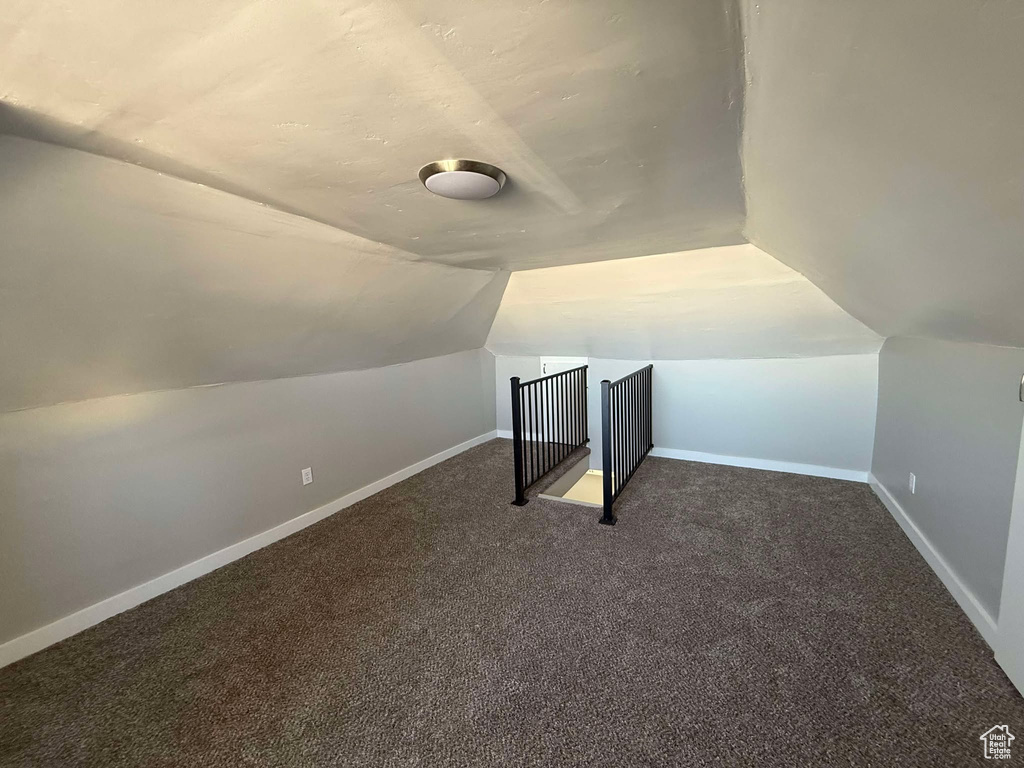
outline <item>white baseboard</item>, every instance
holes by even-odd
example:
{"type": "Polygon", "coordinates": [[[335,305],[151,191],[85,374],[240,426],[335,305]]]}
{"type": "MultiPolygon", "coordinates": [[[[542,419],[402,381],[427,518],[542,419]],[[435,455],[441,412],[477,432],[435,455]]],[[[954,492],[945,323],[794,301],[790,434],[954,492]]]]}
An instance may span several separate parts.
{"type": "Polygon", "coordinates": [[[213,553],[156,578],[106,599],[0,645],[0,668],[80,632],[105,620],[284,538],[384,489],[471,448],[495,438],[497,431],[491,431],[452,447],[385,477],[318,508],[303,514],[273,528],[213,553]]]}
{"type": "Polygon", "coordinates": [[[868,472],[823,466],[754,458],[729,456],[695,451],[656,447],[650,451],[650,456],[665,458],[765,470],[845,480],[864,483],[868,482],[868,472]]]}
{"type": "MultiPolygon", "coordinates": [[[[814,465],[744,457],[739,457],[676,449],[655,447],[650,452],[650,456],[714,464],[751,468],[845,480],[864,483],[868,482],[868,472],[814,465]]],[[[500,438],[513,439],[512,431],[498,429],[495,435],[500,438]]]]}
{"type": "Polygon", "coordinates": [[[997,626],[996,622],[969,588],[965,585],[939,552],[906,512],[892,494],[871,473],[869,480],[871,487],[910,540],[935,573],[988,644],[993,647],[996,639],[997,626]]]}

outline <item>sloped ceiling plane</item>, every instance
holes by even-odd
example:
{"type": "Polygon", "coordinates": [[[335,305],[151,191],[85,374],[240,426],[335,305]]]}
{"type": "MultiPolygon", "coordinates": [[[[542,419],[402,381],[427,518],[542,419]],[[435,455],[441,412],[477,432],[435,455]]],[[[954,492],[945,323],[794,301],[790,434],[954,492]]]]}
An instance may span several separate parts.
{"type": "Polygon", "coordinates": [[[119,393],[372,367],[480,347],[561,353],[648,357],[810,356],[875,350],[883,337],[906,334],[1024,347],[1024,158],[1020,126],[1024,121],[1024,18],[1015,2],[964,3],[957,0],[846,3],[679,0],[646,3],[531,1],[463,3],[454,0],[143,2],[12,0],[0,12],[0,146],[0,332],[6,363],[0,374],[0,411],[119,393]],[[502,166],[511,180],[493,200],[461,203],[427,194],[415,175],[421,164],[445,157],[479,158],[502,166]],[[615,345],[579,341],[599,323],[595,303],[621,314],[615,345]],[[566,324],[563,337],[533,339],[541,315],[566,324]]]}

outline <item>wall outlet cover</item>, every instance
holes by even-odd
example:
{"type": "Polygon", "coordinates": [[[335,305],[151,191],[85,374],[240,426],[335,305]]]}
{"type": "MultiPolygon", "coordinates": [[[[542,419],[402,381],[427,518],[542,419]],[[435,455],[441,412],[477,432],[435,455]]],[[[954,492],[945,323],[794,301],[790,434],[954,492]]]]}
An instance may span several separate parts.
{"type": "Polygon", "coordinates": [[[909,473],[909,489],[911,494],[915,494],[916,490],[916,475],[913,473],[909,473]]]}
{"type": "Polygon", "coordinates": [[[310,468],[306,468],[301,471],[302,480],[302,484],[305,485],[311,484],[313,482],[312,469],[310,468]]]}

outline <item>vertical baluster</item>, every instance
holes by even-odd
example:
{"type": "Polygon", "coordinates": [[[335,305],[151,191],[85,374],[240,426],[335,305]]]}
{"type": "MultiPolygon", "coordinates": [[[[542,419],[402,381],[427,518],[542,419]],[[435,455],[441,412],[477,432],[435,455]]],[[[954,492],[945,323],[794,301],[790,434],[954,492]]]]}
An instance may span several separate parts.
{"type": "Polygon", "coordinates": [[[621,390],[621,396],[623,405],[622,412],[623,452],[622,468],[620,484],[620,492],[625,483],[629,473],[629,430],[630,430],[628,381],[623,383],[621,390]]]}
{"type": "Polygon", "coordinates": [[[619,471],[617,476],[616,489],[616,499],[621,491],[622,483],[625,472],[626,457],[625,444],[626,431],[625,406],[625,382],[620,382],[616,389],[619,406],[618,421],[618,435],[616,439],[618,445],[619,457],[619,471]]]}
{"type": "Polygon", "coordinates": [[[618,453],[616,439],[617,409],[616,390],[613,386],[609,388],[610,404],[610,423],[609,427],[611,447],[612,454],[610,460],[610,473],[613,479],[612,488],[612,498],[614,498],[616,488],[614,478],[616,477],[618,453]]]}
{"type": "Polygon", "coordinates": [[[528,488],[530,484],[532,447],[531,439],[530,420],[529,385],[521,386],[521,396],[523,400],[523,413],[524,427],[523,431],[524,445],[524,472],[526,480],[524,485],[528,488]]]}
{"type": "Polygon", "coordinates": [[[633,415],[632,378],[627,378],[623,387],[627,413],[626,424],[626,433],[627,431],[625,446],[626,454],[624,480],[630,475],[633,465],[633,441],[634,419],[633,415]]]}
{"type": "Polygon", "coordinates": [[[557,378],[549,379],[549,391],[550,395],[549,410],[549,417],[550,433],[549,437],[550,453],[550,467],[554,466],[557,460],[557,378]]]}
{"type": "Polygon", "coordinates": [[[633,422],[633,471],[639,462],[639,452],[641,428],[640,387],[641,376],[639,375],[634,377],[632,387],[634,409],[633,422]]]}
{"type": "Polygon", "coordinates": [[[553,465],[557,464],[560,459],[560,444],[561,440],[560,431],[560,416],[561,406],[560,383],[560,377],[556,376],[552,381],[553,391],[554,389],[552,414],[553,420],[553,465]]]}
{"type": "Polygon", "coordinates": [[[573,417],[572,413],[573,403],[573,399],[572,395],[573,391],[572,383],[574,374],[569,371],[563,379],[564,396],[563,401],[563,419],[564,429],[565,451],[566,455],[571,452],[573,439],[573,417]]]}
{"type": "Polygon", "coordinates": [[[551,406],[552,402],[551,387],[551,379],[546,379],[544,383],[545,395],[545,473],[551,468],[551,450],[552,446],[551,435],[551,406]]]}
{"type": "Polygon", "coordinates": [[[544,453],[544,465],[540,474],[541,478],[550,469],[550,440],[548,420],[550,415],[550,397],[549,386],[550,380],[545,380],[542,384],[542,390],[543,392],[541,400],[543,404],[543,426],[542,426],[544,453]]]}
{"type": "Polygon", "coordinates": [[[536,480],[539,467],[539,447],[537,443],[538,426],[537,405],[537,397],[536,384],[531,384],[530,389],[531,429],[531,446],[532,468],[531,484],[536,480]]]}
{"type": "Polygon", "coordinates": [[[572,391],[573,407],[573,443],[575,448],[581,443],[582,433],[580,428],[581,424],[581,416],[579,394],[580,388],[579,384],[582,371],[576,371],[574,374],[572,391]]]}
{"type": "Polygon", "coordinates": [[[576,388],[575,392],[577,425],[576,434],[576,446],[580,445],[584,442],[583,419],[583,395],[586,370],[582,369],[577,372],[576,379],[576,388]]]}
{"type": "Polygon", "coordinates": [[[564,442],[564,438],[562,432],[562,421],[564,413],[564,398],[562,392],[562,384],[563,378],[560,374],[555,380],[557,395],[556,399],[557,407],[555,411],[556,421],[556,432],[557,436],[556,447],[556,463],[560,461],[563,456],[562,451],[562,446],[564,442]]]}
{"type": "Polygon", "coordinates": [[[647,428],[646,407],[646,369],[643,369],[640,379],[640,388],[639,393],[641,408],[640,435],[640,455],[643,456],[646,452],[646,448],[647,444],[646,439],[647,428]]]}
{"type": "Polygon", "coordinates": [[[570,441],[568,434],[569,405],[568,390],[567,386],[568,376],[564,375],[560,377],[560,401],[561,441],[561,454],[563,459],[567,454],[567,447],[570,441]]]}
{"type": "Polygon", "coordinates": [[[534,478],[533,455],[533,438],[531,422],[532,416],[532,398],[531,387],[528,385],[521,389],[523,400],[524,438],[526,442],[524,446],[524,455],[525,463],[524,472],[527,478],[525,485],[527,489],[532,483],[534,478]]]}
{"type": "Polygon", "coordinates": [[[639,400],[641,405],[640,424],[640,456],[643,457],[647,449],[647,430],[646,383],[647,379],[646,375],[647,371],[643,369],[641,374],[640,381],[639,400]]]}
{"type": "Polygon", "coordinates": [[[612,507],[614,494],[612,482],[612,430],[611,397],[610,381],[604,379],[601,383],[602,456],[603,480],[603,514],[599,522],[605,525],[614,525],[616,521],[612,511],[612,507]]]}
{"type": "Polygon", "coordinates": [[[637,452],[639,428],[638,389],[639,376],[634,376],[631,381],[630,392],[631,390],[632,412],[631,420],[632,440],[632,452],[631,473],[634,471],[637,463],[637,452]]]}
{"type": "Polygon", "coordinates": [[[551,380],[552,396],[551,410],[552,422],[552,467],[558,463],[558,443],[559,439],[558,432],[558,417],[559,405],[558,382],[557,376],[551,380]]]}
{"type": "Polygon", "coordinates": [[[587,387],[589,366],[586,366],[583,371],[583,399],[582,397],[583,411],[584,437],[584,441],[589,441],[589,405],[587,397],[587,387]]]}
{"type": "Polygon", "coordinates": [[[616,499],[621,491],[623,477],[625,470],[626,457],[625,448],[625,424],[626,426],[625,414],[624,383],[620,383],[615,389],[617,394],[618,408],[618,433],[616,437],[616,441],[619,455],[618,465],[618,471],[616,485],[616,499]]]}
{"type": "Polygon", "coordinates": [[[609,474],[613,477],[612,494],[614,497],[614,478],[616,467],[617,453],[616,455],[615,435],[616,417],[615,408],[616,404],[615,399],[615,391],[614,387],[609,387],[610,411],[610,420],[609,429],[611,446],[610,469],[609,474]]]}
{"type": "Polygon", "coordinates": [[[639,463],[641,454],[640,450],[640,446],[643,442],[643,374],[641,373],[637,378],[636,392],[637,412],[637,431],[636,448],[637,462],[639,463]]]}
{"type": "Polygon", "coordinates": [[[561,440],[560,431],[560,417],[561,405],[560,382],[560,375],[552,381],[554,393],[552,414],[553,418],[553,466],[559,462],[560,458],[560,444],[561,440]]]}
{"type": "Polygon", "coordinates": [[[647,450],[649,451],[653,446],[653,368],[648,368],[647,373],[647,388],[646,392],[647,398],[647,450]]]}
{"type": "Polygon", "coordinates": [[[579,420],[577,438],[577,444],[582,445],[585,440],[585,394],[586,376],[587,370],[584,368],[578,372],[577,379],[578,384],[577,397],[577,412],[579,420]]]}
{"type": "Polygon", "coordinates": [[[630,404],[630,422],[629,459],[626,460],[629,465],[626,471],[627,476],[633,473],[633,466],[635,459],[633,455],[633,448],[636,442],[636,416],[633,412],[637,404],[633,400],[633,387],[634,377],[630,377],[626,382],[626,396],[630,404]]]}
{"type": "Polygon", "coordinates": [[[579,370],[577,377],[577,416],[578,420],[577,445],[581,445],[584,441],[584,424],[583,420],[586,368],[579,370]]]}
{"type": "Polygon", "coordinates": [[[540,381],[537,386],[538,396],[538,450],[539,454],[538,461],[538,478],[545,473],[546,453],[545,426],[544,420],[546,412],[545,381],[540,381]]]}
{"type": "Polygon", "coordinates": [[[573,413],[574,403],[574,389],[573,384],[575,373],[570,373],[565,380],[565,407],[566,443],[567,449],[566,454],[571,453],[574,440],[574,417],[573,413]]]}
{"type": "Polygon", "coordinates": [[[537,437],[538,443],[538,478],[544,474],[544,453],[543,430],[544,408],[544,382],[542,381],[536,385],[538,405],[538,433],[537,437]]]}
{"type": "Polygon", "coordinates": [[[638,390],[637,392],[638,376],[631,377],[630,387],[631,409],[631,455],[632,453],[630,472],[632,473],[635,469],[637,461],[636,451],[638,443],[638,429],[639,425],[638,416],[637,398],[638,390]]]}
{"type": "Polygon", "coordinates": [[[632,428],[630,383],[628,379],[622,385],[624,423],[623,424],[624,440],[623,478],[622,485],[624,485],[629,475],[631,468],[631,436],[632,428]]]}
{"type": "Polygon", "coordinates": [[[614,438],[617,457],[616,463],[615,496],[616,498],[622,485],[624,462],[623,438],[624,434],[623,408],[624,404],[623,395],[623,390],[621,384],[614,388],[616,405],[616,423],[614,433],[614,438]]]}
{"type": "Polygon", "coordinates": [[[633,399],[633,377],[626,379],[624,390],[624,394],[627,404],[627,432],[626,449],[627,453],[625,474],[627,478],[632,471],[634,459],[633,455],[634,439],[634,417],[633,410],[634,406],[633,399]]]}
{"type": "Polygon", "coordinates": [[[587,369],[583,369],[580,373],[579,379],[580,383],[580,388],[578,393],[579,399],[577,406],[580,416],[580,432],[577,436],[580,438],[578,444],[582,445],[586,439],[587,387],[587,369]]]}
{"type": "Polygon", "coordinates": [[[569,382],[569,400],[571,404],[570,417],[570,443],[575,449],[577,433],[576,397],[578,372],[574,371],[571,375],[569,382]]]}

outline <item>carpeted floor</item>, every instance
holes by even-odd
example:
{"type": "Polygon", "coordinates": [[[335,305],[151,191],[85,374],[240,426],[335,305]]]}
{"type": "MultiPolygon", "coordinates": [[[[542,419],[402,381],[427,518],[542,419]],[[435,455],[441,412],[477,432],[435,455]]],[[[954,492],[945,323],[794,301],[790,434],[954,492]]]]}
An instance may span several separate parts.
{"type": "Polygon", "coordinates": [[[994,663],[991,652],[865,484],[648,458],[618,501],[616,528],[597,526],[595,510],[542,500],[512,507],[510,442],[497,440],[438,465],[315,526],[0,671],[0,765],[9,766],[557,766],[963,766],[983,763],[979,734],[1002,722],[1024,739],[1024,703],[994,663]]]}

